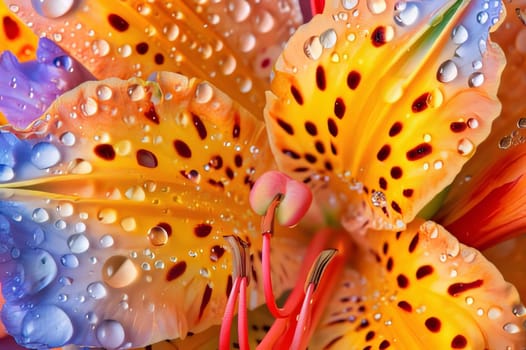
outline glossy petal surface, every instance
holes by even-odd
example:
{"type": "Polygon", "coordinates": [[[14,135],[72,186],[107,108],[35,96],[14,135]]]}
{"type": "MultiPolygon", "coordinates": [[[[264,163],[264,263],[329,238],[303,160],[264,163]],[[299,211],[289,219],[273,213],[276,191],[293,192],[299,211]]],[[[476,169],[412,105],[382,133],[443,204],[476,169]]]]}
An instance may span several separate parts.
{"type": "MultiPolygon", "coordinates": [[[[160,73],[153,83],[135,79],[127,81],[115,79],[87,83],[64,95],[28,131],[4,130],[0,133],[1,153],[0,222],[2,287],[6,303],[3,309],[3,322],[18,342],[30,346],[60,346],[65,343],[116,348],[123,346],[141,346],[165,339],[184,337],[190,332],[198,333],[221,321],[232,280],[232,257],[223,235],[238,235],[249,243],[252,263],[249,308],[262,303],[262,287],[258,283],[260,271],[259,217],[252,212],[248,203],[248,193],[254,178],[273,165],[262,123],[208,83],[171,73],[160,73]]],[[[294,283],[295,272],[301,261],[301,247],[294,231],[277,234],[273,270],[280,292],[294,283]]]]}
{"type": "Polygon", "coordinates": [[[342,279],[339,289],[332,299],[324,320],[313,338],[312,347],[318,349],[475,349],[521,349],[526,341],[525,312],[516,289],[505,281],[497,269],[483,257],[481,253],[460,243],[449,233],[440,226],[432,222],[424,222],[417,219],[402,232],[370,232],[360,251],[354,257],[354,269],[349,269],[342,279]]]}
{"type": "Polygon", "coordinates": [[[33,59],[36,57],[37,40],[37,36],[15,16],[4,1],[0,1],[0,16],[2,19],[2,30],[0,30],[0,52],[7,50],[11,51],[20,61],[25,61],[33,59]]]}
{"type": "Polygon", "coordinates": [[[301,13],[296,1],[277,1],[272,0],[256,1],[235,0],[228,3],[211,1],[103,1],[69,0],[55,6],[46,6],[47,1],[38,6],[32,6],[39,2],[28,0],[10,1],[17,6],[16,14],[23,18],[26,23],[31,22],[36,33],[47,36],[56,41],[100,79],[110,77],[128,78],[133,75],[145,78],[154,71],[167,70],[209,80],[257,116],[260,116],[264,101],[263,91],[268,88],[268,78],[273,61],[281,51],[281,46],[301,22],[301,13]]]}
{"type": "Polygon", "coordinates": [[[488,41],[488,28],[497,20],[500,9],[497,1],[485,11],[483,1],[438,2],[434,1],[405,2],[395,6],[388,6],[382,1],[329,1],[323,13],[297,31],[278,60],[266,111],[273,150],[281,170],[312,185],[329,211],[337,211],[343,207],[343,223],[351,230],[356,227],[401,228],[436,194],[452,180],[461,167],[473,154],[477,145],[488,135],[491,123],[501,109],[496,94],[503,58],[500,49],[488,41]]]}

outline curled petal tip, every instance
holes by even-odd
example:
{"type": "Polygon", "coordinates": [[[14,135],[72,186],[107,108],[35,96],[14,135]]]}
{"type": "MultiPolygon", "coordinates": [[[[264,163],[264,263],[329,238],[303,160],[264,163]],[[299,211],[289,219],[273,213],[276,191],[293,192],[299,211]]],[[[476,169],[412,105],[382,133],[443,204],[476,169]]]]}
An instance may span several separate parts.
{"type": "Polygon", "coordinates": [[[279,223],[284,226],[295,226],[305,214],[309,208],[312,201],[312,194],[310,190],[306,185],[291,178],[278,171],[269,171],[262,175],[256,182],[250,193],[250,202],[251,206],[255,212],[264,216],[277,195],[282,195],[279,206],[277,207],[276,214],[279,223]]]}

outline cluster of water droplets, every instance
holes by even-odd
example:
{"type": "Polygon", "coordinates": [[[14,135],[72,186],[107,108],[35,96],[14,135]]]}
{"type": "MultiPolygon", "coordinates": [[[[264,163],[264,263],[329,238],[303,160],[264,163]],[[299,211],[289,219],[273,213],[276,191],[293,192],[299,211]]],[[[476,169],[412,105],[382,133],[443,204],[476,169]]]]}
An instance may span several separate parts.
{"type": "Polygon", "coordinates": [[[517,119],[516,128],[509,134],[504,136],[499,140],[498,147],[503,150],[506,150],[511,148],[526,143],[526,118],[521,118],[517,119]]]}

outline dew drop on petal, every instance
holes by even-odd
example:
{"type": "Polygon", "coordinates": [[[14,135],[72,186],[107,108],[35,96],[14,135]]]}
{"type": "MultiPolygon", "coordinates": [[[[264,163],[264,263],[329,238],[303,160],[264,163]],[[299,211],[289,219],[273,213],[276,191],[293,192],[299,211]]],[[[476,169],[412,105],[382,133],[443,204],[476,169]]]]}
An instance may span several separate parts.
{"type": "Polygon", "coordinates": [[[198,85],[195,92],[195,98],[196,102],[201,103],[207,103],[212,99],[213,95],[213,89],[208,83],[204,82],[198,85]]]}
{"type": "Polygon", "coordinates": [[[68,238],[67,243],[72,253],[78,254],[86,252],[89,248],[90,244],[88,238],[83,234],[74,234],[68,238]]]}
{"type": "Polygon", "coordinates": [[[443,63],[440,66],[437,73],[437,78],[440,82],[445,83],[451,82],[453,80],[457,77],[458,73],[458,69],[456,65],[453,61],[449,60],[448,60],[443,63]]]}
{"type": "Polygon", "coordinates": [[[49,214],[46,209],[42,208],[36,208],[32,213],[32,220],[37,223],[41,223],[45,222],[49,220],[49,214]]]}
{"type": "Polygon", "coordinates": [[[52,305],[41,305],[35,307],[28,312],[23,319],[22,324],[22,335],[26,343],[31,344],[36,344],[45,345],[45,347],[60,347],[69,341],[73,335],[73,325],[69,317],[63,310],[56,306],[52,305]]]}
{"type": "Polygon", "coordinates": [[[118,321],[112,320],[105,320],[100,323],[96,329],[96,337],[102,347],[113,349],[117,348],[124,342],[125,336],[125,332],[123,326],[118,321]]]}
{"type": "Polygon", "coordinates": [[[58,18],[63,16],[71,10],[75,4],[75,0],[31,0],[32,5],[36,12],[40,15],[47,18],[58,18]]]}
{"type": "Polygon", "coordinates": [[[155,246],[161,246],[166,244],[168,240],[168,234],[166,230],[163,227],[159,226],[155,226],[151,228],[150,228],[148,232],[148,238],[151,244],[155,246]]]}
{"type": "Polygon", "coordinates": [[[46,169],[51,167],[57,164],[61,160],[61,155],[58,149],[54,145],[47,142],[41,142],[34,145],[31,151],[31,161],[37,168],[42,169],[46,169]]]}
{"type": "Polygon", "coordinates": [[[105,85],[101,85],[97,87],[96,94],[97,92],[97,96],[101,101],[105,101],[110,100],[113,94],[112,90],[109,86],[105,85]]]}
{"type": "Polygon", "coordinates": [[[75,144],[76,140],[76,138],[74,134],[70,132],[65,132],[60,136],[60,140],[62,143],[63,144],[67,146],[72,146],[75,144]]]}
{"type": "Polygon", "coordinates": [[[459,154],[464,155],[466,156],[471,154],[473,152],[474,148],[474,144],[468,139],[466,139],[464,138],[459,141],[457,148],[459,154]]]}
{"type": "Polygon", "coordinates": [[[120,255],[116,255],[107,259],[103,267],[102,273],[104,282],[110,286],[114,288],[122,288],[127,286],[134,282],[137,277],[139,273],[138,269],[132,261],[128,258],[124,256],[120,255]]]}
{"type": "Polygon", "coordinates": [[[419,9],[417,5],[413,2],[407,3],[403,2],[404,5],[399,8],[399,12],[394,18],[396,23],[401,26],[409,26],[414,24],[418,20],[419,16],[419,9]]]}
{"type": "Polygon", "coordinates": [[[68,268],[77,268],[79,265],[80,264],[78,259],[75,255],[71,254],[65,254],[67,255],[63,255],[60,259],[60,261],[62,265],[68,268]]]}
{"type": "Polygon", "coordinates": [[[114,245],[114,240],[112,236],[108,234],[105,234],[107,235],[103,235],[99,240],[99,243],[102,248],[108,248],[114,245]]]}
{"type": "Polygon", "coordinates": [[[107,290],[101,282],[94,282],[88,285],[86,290],[89,296],[94,299],[97,300],[104,298],[107,294],[107,290]]]}
{"type": "Polygon", "coordinates": [[[14,178],[15,174],[12,168],[6,165],[0,164],[0,182],[4,182],[12,180],[14,178]]]}
{"type": "Polygon", "coordinates": [[[452,34],[452,39],[454,43],[459,45],[462,44],[468,40],[469,35],[467,30],[463,25],[459,25],[453,29],[452,34]]]}

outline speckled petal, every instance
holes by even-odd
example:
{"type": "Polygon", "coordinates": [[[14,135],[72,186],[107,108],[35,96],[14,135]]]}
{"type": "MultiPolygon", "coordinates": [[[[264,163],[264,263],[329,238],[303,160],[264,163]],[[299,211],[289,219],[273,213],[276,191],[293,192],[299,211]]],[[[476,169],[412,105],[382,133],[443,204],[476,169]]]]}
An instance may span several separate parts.
{"type": "Polygon", "coordinates": [[[499,271],[478,251],[460,243],[442,227],[432,222],[416,219],[402,232],[371,232],[361,244],[362,251],[354,257],[352,266],[342,278],[339,290],[333,297],[325,317],[313,337],[312,348],[321,349],[522,349],[526,341],[526,310],[521,303],[516,289],[504,280],[499,271]]]}
{"type": "Polygon", "coordinates": [[[496,92],[504,60],[501,50],[488,40],[488,32],[492,24],[496,23],[501,10],[499,2],[471,1],[410,1],[389,5],[384,1],[331,1],[326,4],[323,14],[316,16],[294,34],[276,64],[271,93],[267,95],[266,117],[271,135],[271,142],[280,170],[311,185],[328,212],[341,212],[344,225],[350,229],[366,226],[381,228],[401,229],[439,192],[451,182],[462,166],[473,154],[477,145],[487,136],[492,122],[500,110],[496,92]]]}
{"type": "MultiPolygon", "coordinates": [[[[12,13],[5,1],[0,1],[0,16],[2,19],[2,30],[0,30],[0,52],[8,50],[12,52],[21,61],[26,61],[35,59],[38,38],[25,24],[12,13]]],[[[11,8],[15,10],[16,6],[11,8]]]]}
{"type": "Polygon", "coordinates": [[[15,55],[8,51],[2,53],[0,57],[0,110],[6,117],[8,122],[15,127],[24,128],[44,112],[58,96],[87,80],[94,80],[93,76],[49,39],[43,38],[39,41],[36,60],[20,63],[15,55]]]}
{"type": "MultiPolygon", "coordinates": [[[[68,343],[111,348],[144,346],[164,339],[173,339],[202,331],[220,322],[232,283],[232,254],[222,236],[235,234],[251,243],[252,272],[249,288],[249,308],[262,304],[259,217],[249,208],[248,195],[254,179],[274,166],[262,123],[208,83],[173,73],[159,73],[151,83],[135,78],[128,81],[115,79],[86,83],[62,96],[29,130],[21,131],[5,128],[0,134],[0,158],[2,183],[0,187],[0,264],[2,289],[6,302],[1,316],[7,328],[20,344],[57,346],[68,343]]],[[[272,267],[279,292],[291,287],[301,262],[303,235],[291,230],[276,233],[272,267]]]]}
{"type": "Polygon", "coordinates": [[[274,60],[281,51],[282,46],[302,20],[299,7],[296,0],[276,0],[194,1],[190,0],[173,2],[159,1],[103,1],[67,0],[56,6],[45,6],[46,2],[39,6],[32,6],[40,2],[28,0],[11,1],[17,8],[16,14],[23,18],[40,35],[45,35],[58,43],[89,69],[99,79],[111,77],[129,78],[133,75],[146,78],[153,72],[161,70],[171,71],[208,80],[212,82],[259,118],[264,104],[264,92],[268,87],[268,80],[274,60]]]}
{"type": "Polygon", "coordinates": [[[523,16],[521,11],[526,10],[526,1],[518,1],[512,3],[506,2],[508,16],[493,36],[502,47],[506,55],[507,65],[503,72],[501,85],[498,93],[503,105],[501,116],[495,121],[490,136],[479,148],[476,154],[464,167],[453,183],[440,211],[436,214],[434,219],[445,227],[464,243],[482,249],[526,232],[526,101],[523,96],[526,89],[526,81],[524,72],[526,68],[526,28],[517,13],[523,16]]]}

